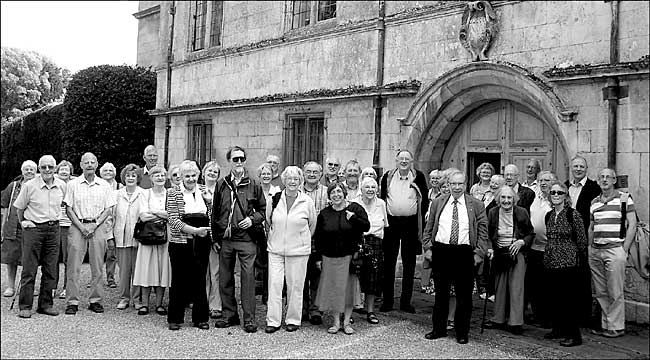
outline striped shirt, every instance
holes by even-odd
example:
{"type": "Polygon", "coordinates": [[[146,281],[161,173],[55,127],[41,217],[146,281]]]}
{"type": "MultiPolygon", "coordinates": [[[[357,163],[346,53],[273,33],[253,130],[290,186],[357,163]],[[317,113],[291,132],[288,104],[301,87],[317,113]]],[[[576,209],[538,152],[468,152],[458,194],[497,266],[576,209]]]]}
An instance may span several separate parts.
{"type": "MultiPolygon", "coordinates": [[[[327,188],[323,185],[319,183],[317,187],[311,191],[307,189],[304,185],[301,190],[305,194],[309,196],[313,200],[317,215],[321,210],[329,205],[329,202],[327,192],[327,188]]],[[[269,203],[269,201],[266,202],[269,203]]]]}
{"type": "MultiPolygon", "coordinates": [[[[171,237],[169,238],[169,242],[182,244],[186,244],[188,239],[192,239],[193,235],[183,232],[182,230],[186,224],[182,220],[183,216],[186,212],[185,209],[184,186],[180,185],[174,186],[167,191],[166,208],[168,215],[168,224],[171,230],[171,237]]],[[[196,184],[195,193],[203,199],[201,194],[205,186],[201,184],[196,184]]],[[[206,213],[210,218],[212,207],[206,204],[206,213]]]]}
{"type": "MultiPolygon", "coordinates": [[[[615,191],[614,195],[608,200],[601,195],[592,200],[590,208],[590,214],[593,224],[594,239],[593,241],[595,246],[619,245],[623,243],[625,239],[618,238],[620,234],[621,214],[621,191],[615,191]]],[[[627,201],[627,214],[635,212],[634,203],[630,195],[627,201]]]]}

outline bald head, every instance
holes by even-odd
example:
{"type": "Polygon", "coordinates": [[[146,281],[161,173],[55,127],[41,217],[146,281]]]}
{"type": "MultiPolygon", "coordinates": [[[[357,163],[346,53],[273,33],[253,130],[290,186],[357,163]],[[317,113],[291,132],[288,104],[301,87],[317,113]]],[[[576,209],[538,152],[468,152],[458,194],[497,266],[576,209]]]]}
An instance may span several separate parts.
{"type": "Polygon", "coordinates": [[[158,152],[157,148],[153,145],[148,145],[145,149],[143,154],[143,158],[145,162],[145,166],[149,169],[150,169],[157,165],[158,159],[158,152]]]}
{"type": "Polygon", "coordinates": [[[509,164],[505,166],[504,171],[504,177],[506,185],[513,187],[519,182],[519,170],[516,165],[512,164],[509,164]]]}
{"type": "Polygon", "coordinates": [[[42,179],[47,183],[51,183],[53,181],[55,168],[56,168],[56,162],[55,158],[51,155],[43,155],[39,160],[39,167],[42,179]]]}

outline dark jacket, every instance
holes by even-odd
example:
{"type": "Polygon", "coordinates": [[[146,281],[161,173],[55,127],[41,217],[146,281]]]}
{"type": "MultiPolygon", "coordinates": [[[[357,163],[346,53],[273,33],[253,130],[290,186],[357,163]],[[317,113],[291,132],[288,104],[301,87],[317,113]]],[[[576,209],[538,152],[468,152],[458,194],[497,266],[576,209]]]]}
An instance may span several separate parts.
{"type": "MultiPolygon", "coordinates": [[[[420,217],[418,220],[419,230],[418,234],[421,239],[424,229],[426,223],[425,216],[429,208],[429,204],[427,180],[425,176],[421,171],[414,169],[411,170],[415,172],[415,177],[411,186],[416,190],[419,204],[418,213],[420,217]]],[[[397,169],[393,169],[388,171],[382,176],[380,186],[380,198],[386,202],[387,198],[389,180],[394,174],[397,169]]]]}
{"type": "MultiPolygon", "coordinates": [[[[520,250],[522,252],[528,249],[531,245],[534,238],[534,229],[531,223],[529,215],[525,210],[525,209],[519,206],[515,206],[513,209],[513,231],[515,239],[523,239],[525,244],[520,250]]],[[[499,209],[499,207],[493,207],[488,214],[488,236],[490,240],[488,244],[488,248],[496,249],[498,245],[499,209]]]]}
{"type": "MultiPolygon", "coordinates": [[[[252,226],[248,229],[241,229],[237,227],[237,224],[246,217],[251,217],[253,225],[261,225],[265,219],[266,209],[266,202],[264,194],[260,184],[255,180],[250,178],[246,170],[241,181],[236,187],[237,195],[245,214],[242,214],[239,206],[235,203],[231,225],[232,234],[230,238],[234,241],[250,241],[255,240],[251,237],[250,233],[254,231],[252,226]]],[[[224,233],[227,227],[232,204],[231,199],[231,187],[235,186],[231,179],[231,173],[217,181],[213,199],[212,217],[211,222],[213,240],[221,245],[224,233]]]]}
{"type": "Polygon", "coordinates": [[[353,254],[358,251],[361,241],[363,233],[369,230],[370,226],[367,214],[361,205],[351,202],[344,210],[338,211],[329,206],[321,210],[317,218],[316,230],[313,236],[317,257],[320,259],[322,255],[329,257],[341,257],[353,254]],[[345,209],[355,214],[347,220],[345,209]]]}
{"type": "MultiPolygon", "coordinates": [[[[601,190],[599,186],[595,180],[587,179],[585,184],[582,189],[578,198],[575,209],[576,209],[582,218],[585,229],[585,233],[587,234],[590,223],[590,209],[591,201],[595,198],[601,194],[601,190]]],[[[569,180],[565,181],[565,185],[569,190],[570,184],[569,180]]]]}
{"type": "Polygon", "coordinates": [[[534,191],[524,186],[519,183],[518,194],[519,200],[516,205],[521,207],[525,209],[530,216],[530,207],[534,200],[536,195],[534,191]]]}

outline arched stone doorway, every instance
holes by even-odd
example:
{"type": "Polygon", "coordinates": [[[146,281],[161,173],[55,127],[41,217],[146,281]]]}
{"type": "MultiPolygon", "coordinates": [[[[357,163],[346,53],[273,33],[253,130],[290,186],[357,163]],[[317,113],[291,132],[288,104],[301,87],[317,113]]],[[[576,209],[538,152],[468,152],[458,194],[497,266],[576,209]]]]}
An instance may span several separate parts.
{"type": "MultiPolygon", "coordinates": [[[[501,153],[501,166],[512,161],[518,164],[543,152],[544,166],[548,166],[562,178],[566,178],[568,170],[567,143],[562,131],[573,118],[574,112],[568,111],[562,101],[553,91],[552,87],[527,70],[516,65],[500,62],[476,62],[452,70],[439,77],[419,94],[403,123],[411,126],[406,148],[414,150],[416,166],[422,170],[453,166],[444,161],[450,158],[460,139],[471,130],[471,125],[465,125],[465,120],[474,121],[489,129],[492,122],[499,120],[489,119],[491,107],[507,106],[511,110],[500,110],[503,114],[507,111],[518,111],[503,126],[503,131],[492,135],[504,137],[500,149],[494,146],[497,141],[488,146],[488,151],[501,153]],[[518,147],[517,139],[528,141],[530,146],[518,147]],[[549,136],[537,142],[538,130],[549,136]],[[480,121],[476,116],[487,118],[480,121]]],[[[468,171],[468,152],[466,148],[457,150],[456,161],[459,168],[468,171]]],[[[479,146],[472,149],[479,153],[487,151],[479,146]]]]}

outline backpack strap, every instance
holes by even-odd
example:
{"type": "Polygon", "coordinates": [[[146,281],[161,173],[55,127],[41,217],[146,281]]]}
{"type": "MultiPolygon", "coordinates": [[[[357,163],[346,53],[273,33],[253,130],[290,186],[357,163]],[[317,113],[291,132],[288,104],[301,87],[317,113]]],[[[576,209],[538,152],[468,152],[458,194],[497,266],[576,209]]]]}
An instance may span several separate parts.
{"type": "Polygon", "coordinates": [[[626,235],[626,225],[627,203],[629,195],[628,193],[621,193],[620,198],[621,207],[620,205],[621,216],[619,238],[624,239],[625,239],[626,235]]]}

